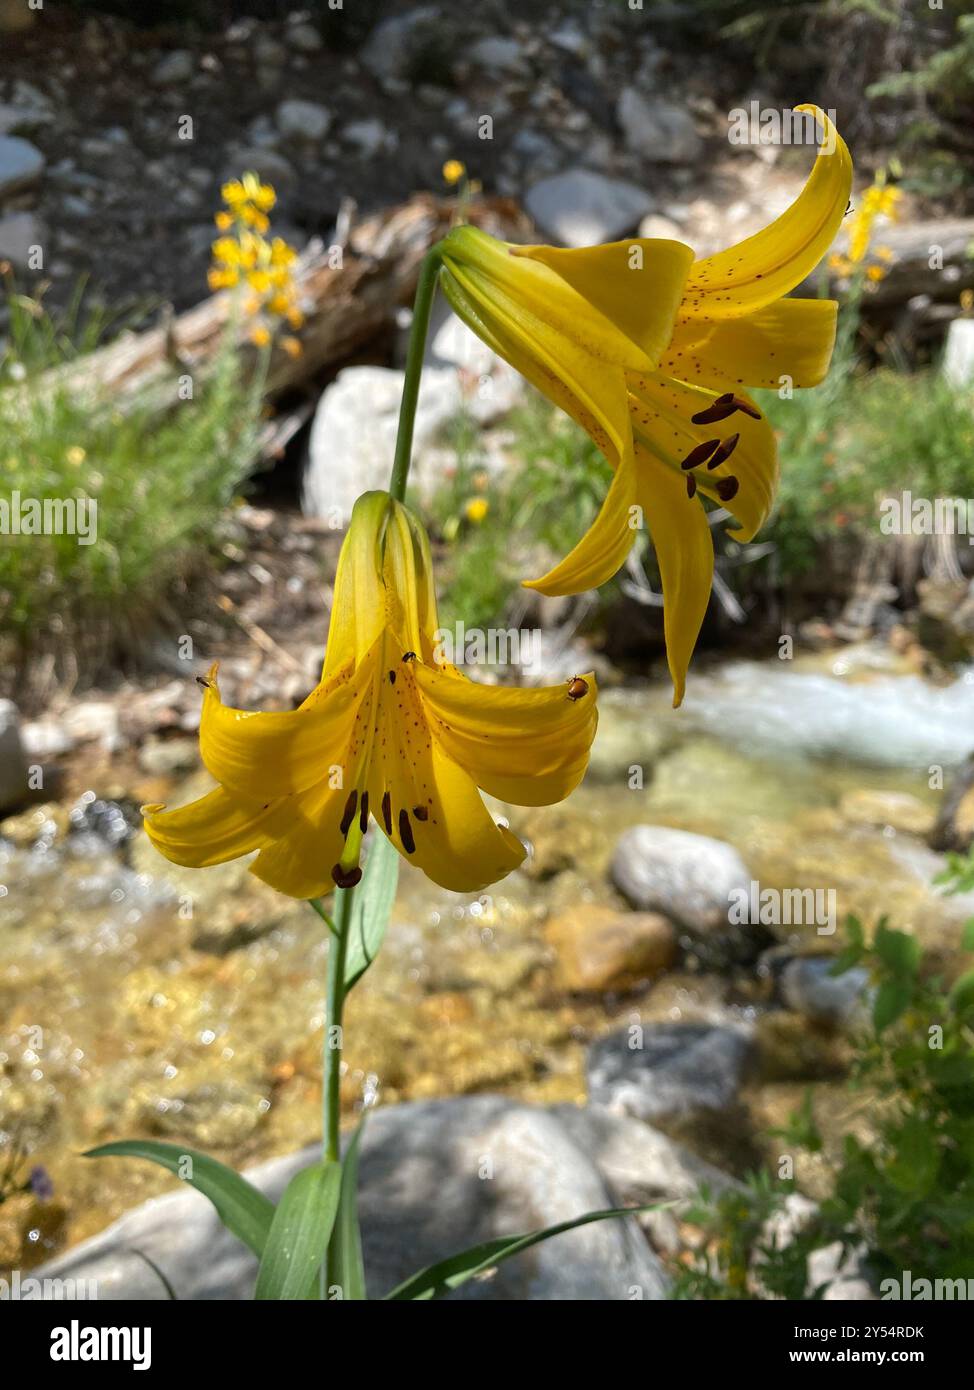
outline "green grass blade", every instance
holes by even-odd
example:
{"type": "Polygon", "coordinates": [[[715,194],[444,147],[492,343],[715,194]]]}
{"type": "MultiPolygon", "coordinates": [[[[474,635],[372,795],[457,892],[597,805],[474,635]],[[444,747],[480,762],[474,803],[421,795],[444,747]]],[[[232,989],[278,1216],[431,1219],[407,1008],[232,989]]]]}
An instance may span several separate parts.
{"type": "Polygon", "coordinates": [[[312,1165],[296,1174],[288,1184],[276,1209],[260,1263],[255,1293],[256,1300],[304,1300],[311,1297],[312,1279],[324,1260],[338,1207],[341,1179],[341,1165],[331,1160],[312,1165]]]}
{"type": "Polygon", "coordinates": [[[195,1188],[211,1202],[224,1226],[260,1257],[272,1225],[274,1206],[268,1198],[234,1170],[205,1155],[180,1145],[144,1140],[111,1142],[88,1151],[83,1156],[92,1158],[115,1156],[143,1158],[160,1165],[195,1188]]]}
{"type": "Polygon", "coordinates": [[[507,1259],[533,1246],[558,1235],[598,1221],[629,1216],[642,1212],[660,1210],[671,1203],[656,1204],[599,1211],[531,1233],[494,1239],[429,1266],[410,1277],[385,1296],[386,1300],[407,1301],[424,1301],[439,1297],[507,1259]]]}
{"type": "Polygon", "coordinates": [[[364,1115],[343,1158],[339,1205],[329,1255],[329,1283],[340,1286],[344,1300],[363,1301],[367,1296],[357,1204],[359,1146],[365,1123],[364,1115]]]}
{"type": "Polygon", "coordinates": [[[381,947],[387,928],[396,892],[399,868],[399,853],[384,835],[376,834],[365,865],[362,882],[354,898],[345,965],[345,988],[346,994],[368,969],[381,947]]]}

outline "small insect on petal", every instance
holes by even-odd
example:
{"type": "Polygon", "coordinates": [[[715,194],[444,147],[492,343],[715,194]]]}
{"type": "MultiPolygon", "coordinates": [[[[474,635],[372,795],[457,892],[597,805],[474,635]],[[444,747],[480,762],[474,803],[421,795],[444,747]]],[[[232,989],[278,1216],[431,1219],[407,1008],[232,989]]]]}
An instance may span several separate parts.
{"type": "Polygon", "coordinates": [[[582,698],[587,694],[589,689],[588,684],[584,679],[576,675],[569,681],[567,695],[568,699],[572,701],[576,701],[582,698]]]}
{"type": "Polygon", "coordinates": [[[726,461],[728,457],[732,454],[738,443],[740,435],[736,433],[723,440],[707,464],[708,470],[713,470],[726,461]]]}
{"type": "Polygon", "coordinates": [[[402,661],[403,663],[407,663],[416,659],[416,653],[412,651],[408,651],[403,654],[402,661]]]}
{"type": "Polygon", "coordinates": [[[195,677],[197,683],[202,687],[206,689],[211,689],[211,682],[207,679],[200,676],[195,677]]]}

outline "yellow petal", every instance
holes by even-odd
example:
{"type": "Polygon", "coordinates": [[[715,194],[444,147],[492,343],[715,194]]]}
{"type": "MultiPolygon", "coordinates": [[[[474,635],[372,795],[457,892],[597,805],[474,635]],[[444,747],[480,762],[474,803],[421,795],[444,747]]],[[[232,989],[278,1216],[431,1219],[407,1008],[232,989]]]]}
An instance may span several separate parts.
{"type": "Polygon", "coordinates": [[[333,788],[324,783],[295,799],[287,832],[258,855],[250,869],[254,875],[278,891],[295,898],[317,897],[334,889],[332,869],[340,859],[345,840],[341,824],[349,793],[349,787],[333,788]]]}
{"type": "Polygon", "coordinates": [[[417,664],[414,672],[435,737],[450,757],[467,771],[481,788],[499,799],[522,805],[548,805],[564,799],[583,778],[597,724],[597,685],[592,673],[584,676],[589,691],[576,701],[569,699],[566,685],[540,689],[509,688],[479,685],[456,673],[417,664]]]}
{"type": "Polygon", "coordinates": [[[811,175],[796,202],[764,230],[723,251],[694,263],[687,277],[683,312],[713,318],[737,318],[781,298],[807,277],[827,253],[843,220],[851,191],[852,164],[848,149],[828,117],[817,107],[802,104],[794,110],[813,115],[823,134],[811,175]]]}
{"type": "Polygon", "coordinates": [[[322,675],[324,680],[350,660],[360,664],[381,633],[385,614],[385,597],[381,578],[382,568],[380,545],[390,508],[389,493],[375,491],[363,494],[356,501],[339,557],[335,583],[325,660],[322,675]]]}
{"type": "MultiPolygon", "coordinates": [[[[699,491],[735,515],[741,526],[728,534],[742,542],[750,540],[764,523],[770,513],[777,490],[778,474],[777,448],[773,431],[764,416],[756,420],[738,411],[719,424],[693,425],[691,417],[713,403],[716,394],[656,373],[652,376],[628,377],[635,444],[645,443],[656,457],[676,470],[693,448],[709,438],[723,439],[737,432],[740,440],[727,462],[711,473],[704,466],[694,471],[699,491]],[[715,487],[718,479],[735,476],[740,484],[736,497],[726,503],[720,499],[715,487]]],[[[737,393],[757,411],[755,403],[738,388],[737,393]]]]}
{"type": "Polygon", "coordinates": [[[710,527],[699,499],[688,497],[685,478],[655,456],[650,448],[637,444],[636,457],[639,498],[658,561],[664,600],[664,629],[667,659],[674,686],[674,708],[682,704],[688,667],[709,602],[712,584],[714,553],[710,527]]]}
{"type": "Polygon", "coordinates": [[[169,811],[155,807],[145,807],[145,830],[155,848],[171,862],[188,867],[205,867],[229,861],[270,844],[287,825],[293,815],[293,804],[291,798],[279,799],[269,803],[250,802],[233,797],[220,787],[184,807],[169,811]]]}
{"type": "Polygon", "coordinates": [[[555,404],[579,423],[613,465],[632,447],[626,403],[624,374],[619,367],[596,358],[487,281],[478,271],[458,266],[453,273],[444,272],[440,279],[445,294],[455,311],[482,339],[555,404]]]}
{"type": "Polygon", "coordinates": [[[512,256],[532,259],[554,271],[642,351],[650,367],[659,363],[669,341],[694,252],[686,245],[673,240],[634,238],[630,240],[577,249],[561,249],[543,245],[510,248],[512,256]]]}
{"type": "Polygon", "coordinates": [[[835,341],[837,302],[823,299],[784,299],[735,320],[685,319],[677,325],[663,366],[670,375],[721,392],[743,385],[753,388],[779,389],[784,380],[793,387],[816,387],[827,374],[835,341]]]}
{"type": "Polygon", "coordinates": [[[588,530],[565,559],[538,580],[524,581],[525,587],[550,595],[574,594],[598,587],[610,580],[625,561],[635,539],[636,475],[631,453],[627,452],[616,469],[608,492],[601,508],[588,530]]]}
{"type": "Polygon", "coordinates": [[[343,765],[363,698],[372,684],[374,664],[354,671],[350,663],[317,687],[299,709],[288,712],[247,712],[223,705],[215,677],[205,693],[200,729],[200,748],[203,762],[213,777],[227,789],[249,799],[265,801],[275,797],[304,791],[327,776],[331,767],[343,765]]]}
{"type": "Polygon", "coordinates": [[[405,859],[446,890],[474,893],[503,878],[523,861],[526,849],[508,829],[496,825],[470,775],[452,760],[434,737],[427,746],[415,749],[412,760],[401,759],[387,785],[380,779],[370,783],[370,809],[383,830],[405,859]],[[389,829],[386,824],[381,807],[384,792],[389,791],[389,829]],[[413,847],[410,851],[403,838],[403,818],[413,847]],[[415,807],[427,810],[426,821],[416,816],[415,807]]]}
{"type": "Polygon", "coordinates": [[[593,296],[586,293],[599,283],[587,251],[553,253],[557,255],[584,258],[567,266],[548,266],[548,247],[519,248],[494,239],[475,227],[454,228],[442,244],[443,263],[462,282],[466,273],[475,273],[479,281],[507,300],[517,304],[600,361],[643,370],[652,368],[668,338],[693,252],[676,242],[662,244],[677,249],[652,254],[644,272],[627,271],[622,262],[626,243],[616,243],[617,255],[612,248],[590,248],[606,273],[614,277],[593,296]],[[634,274],[645,275],[643,325],[632,332],[640,316],[622,308],[624,282],[632,295],[640,288],[632,282],[634,274]],[[623,317],[618,324],[612,316],[617,310],[623,317]],[[656,354],[647,358],[646,342],[656,354]]]}

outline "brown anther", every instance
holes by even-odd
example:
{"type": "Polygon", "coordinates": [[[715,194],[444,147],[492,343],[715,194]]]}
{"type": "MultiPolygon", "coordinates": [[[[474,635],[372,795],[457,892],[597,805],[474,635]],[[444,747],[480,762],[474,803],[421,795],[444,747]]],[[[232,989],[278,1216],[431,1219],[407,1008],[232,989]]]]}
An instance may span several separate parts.
{"type": "Polygon", "coordinates": [[[733,476],[727,476],[729,477],[718,479],[714,487],[721,500],[726,502],[731,500],[737,493],[739,489],[739,481],[737,477],[733,476]]]}
{"type": "Polygon", "coordinates": [[[391,799],[389,791],[386,791],[383,795],[381,806],[383,821],[384,826],[387,834],[391,835],[392,831],[392,822],[391,799]]]}
{"type": "Polygon", "coordinates": [[[404,808],[399,811],[398,823],[400,836],[403,846],[408,853],[413,853],[415,850],[415,842],[412,829],[407,811],[404,808]]]}
{"type": "Polygon", "coordinates": [[[714,439],[703,442],[694,448],[682,461],[680,466],[684,470],[692,469],[705,461],[718,446],[720,440],[714,439]]]}
{"type": "Polygon", "coordinates": [[[688,474],[686,477],[687,493],[688,497],[692,499],[695,495],[697,490],[697,485],[696,480],[693,474],[688,474]]]}
{"type": "Polygon", "coordinates": [[[362,869],[357,865],[345,868],[339,863],[334,866],[331,871],[331,876],[337,887],[345,889],[353,887],[362,880],[362,869]]]}
{"type": "Polygon", "coordinates": [[[419,822],[427,822],[429,814],[428,807],[424,805],[418,805],[412,808],[412,814],[419,822]]]}
{"type": "Polygon", "coordinates": [[[348,796],[340,824],[340,830],[343,837],[347,834],[354,818],[358,799],[358,794],[357,790],[353,790],[348,796]]]}
{"type": "Polygon", "coordinates": [[[733,393],[728,392],[719,396],[705,409],[691,416],[691,423],[699,425],[719,422],[731,415],[736,409],[733,393]]]}
{"type": "Polygon", "coordinates": [[[708,471],[715,469],[727,460],[737,446],[740,436],[737,432],[724,440],[707,464],[708,471]]]}
{"type": "Polygon", "coordinates": [[[403,664],[408,662],[416,659],[416,653],[413,651],[408,651],[403,654],[402,660],[403,664]]]}
{"type": "Polygon", "coordinates": [[[734,396],[733,401],[735,408],[751,418],[757,420],[762,420],[761,414],[752,403],[739,396],[734,396]]]}
{"type": "Polygon", "coordinates": [[[709,407],[691,416],[691,422],[698,425],[716,423],[725,419],[737,411],[741,412],[756,420],[761,420],[761,415],[751,403],[743,398],[735,395],[730,391],[717,397],[709,407]]]}
{"type": "Polygon", "coordinates": [[[207,679],[200,676],[195,677],[197,683],[205,689],[211,689],[211,682],[207,679]]]}
{"type": "Polygon", "coordinates": [[[360,831],[364,834],[368,828],[369,806],[369,796],[366,790],[362,794],[360,809],[359,821],[360,831]]]}
{"type": "Polygon", "coordinates": [[[391,685],[394,685],[396,680],[396,672],[393,670],[389,670],[388,675],[389,681],[391,685]]]}

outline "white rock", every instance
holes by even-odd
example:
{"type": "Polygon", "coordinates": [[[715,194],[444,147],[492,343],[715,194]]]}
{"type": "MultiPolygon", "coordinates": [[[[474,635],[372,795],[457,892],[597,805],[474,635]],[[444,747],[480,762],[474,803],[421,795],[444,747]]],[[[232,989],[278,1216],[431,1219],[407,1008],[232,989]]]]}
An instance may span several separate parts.
{"type": "Polygon", "coordinates": [[[29,188],[38,182],[45,167],[44,155],[33,144],[17,136],[0,136],[0,199],[29,188]]]}
{"type": "Polygon", "coordinates": [[[294,98],[283,101],[278,107],[276,114],[276,123],[279,130],[284,137],[295,141],[313,143],[324,139],[332,125],[332,115],[325,107],[317,103],[301,99],[294,98]]]}
{"type": "Polygon", "coordinates": [[[529,71],[521,45],[517,40],[500,36],[487,36],[476,41],[464,54],[464,58],[472,64],[475,69],[482,69],[492,74],[523,75],[529,71]]]}
{"type": "Polygon", "coordinates": [[[33,250],[44,245],[45,229],[39,219],[32,212],[14,212],[0,218],[0,260],[7,260],[17,269],[26,270],[33,250]]]}
{"type": "Polygon", "coordinates": [[[323,45],[321,36],[315,27],[310,23],[300,22],[290,26],[286,33],[287,43],[298,52],[311,53],[319,51],[323,45]]]}
{"type": "Polygon", "coordinates": [[[120,744],[118,705],[108,701],[82,701],[71,706],[62,717],[62,725],[67,734],[76,742],[97,742],[110,751],[120,744]]]}
{"type": "Polygon", "coordinates": [[[356,147],[359,154],[364,158],[374,157],[383,150],[390,141],[390,133],[382,121],[377,118],[373,118],[349,123],[342,131],[343,138],[356,147]]]}
{"type": "Polygon", "coordinates": [[[162,58],[154,68],[151,80],[158,86],[173,86],[188,81],[193,75],[195,68],[194,57],[188,50],[173,50],[162,58]]]}
{"type": "Polygon", "coordinates": [[[949,383],[957,389],[968,387],[974,382],[974,319],[958,318],[952,321],[948,328],[942,367],[943,374],[949,383]]]}
{"type": "Polygon", "coordinates": [[[575,168],[539,181],[528,190],[525,200],[527,210],[546,236],[567,246],[585,246],[618,239],[634,229],[653,208],[653,200],[645,191],[631,184],[581,168],[575,168]]]}
{"type": "Polygon", "coordinates": [[[691,930],[704,934],[726,931],[732,895],[741,890],[747,894],[750,876],[738,852],[729,844],[712,838],[673,828],[645,824],[632,827],[619,838],[612,860],[611,873],[614,884],[638,910],[659,911],[691,930]]]}
{"type": "Polygon", "coordinates": [[[382,20],[371,33],[360,54],[361,61],[376,76],[383,79],[397,79],[407,75],[418,52],[429,37],[433,36],[442,24],[442,18],[436,7],[423,6],[403,14],[382,20]]]}
{"type": "MultiPolygon", "coordinates": [[[[404,373],[392,368],[364,366],[344,368],[322,394],[312,423],[302,499],[305,512],[346,526],[355,500],[363,491],[387,487],[394,453],[404,373]]],[[[458,374],[453,368],[428,368],[423,372],[414,433],[414,458],[409,480],[425,496],[430,496],[438,481],[424,469],[423,450],[433,443],[447,421],[457,414],[463,401],[458,374]]]]}
{"type": "Polygon", "coordinates": [[[683,164],[691,163],[699,156],[702,146],[692,118],[684,108],[663,100],[649,100],[632,86],[622,91],[617,106],[616,115],[622,130],[627,148],[649,160],[662,163],[683,164]]]}
{"type": "Polygon", "coordinates": [[[651,214],[640,222],[638,233],[641,238],[671,239],[685,242],[687,237],[679,225],[667,217],[657,214],[651,214]]]}

